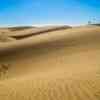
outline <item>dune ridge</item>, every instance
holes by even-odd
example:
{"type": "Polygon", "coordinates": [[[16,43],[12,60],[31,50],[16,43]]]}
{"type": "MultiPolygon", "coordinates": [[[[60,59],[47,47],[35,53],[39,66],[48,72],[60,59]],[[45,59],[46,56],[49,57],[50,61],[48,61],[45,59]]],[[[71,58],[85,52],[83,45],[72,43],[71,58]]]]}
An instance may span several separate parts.
{"type": "Polygon", "coordinates": [[[72,27],[69,26],[49,26],[45,27],[39,27],[25,31],[24,31],[21,33],[19,35],[17,31],[15,35],[15,33],[8,36],[18,39],[22,39],[24,38],[31,37],[33,35],[38,35],[44,33],[50,32],[58,30],[62,30],[67,29],[72,27]]]}

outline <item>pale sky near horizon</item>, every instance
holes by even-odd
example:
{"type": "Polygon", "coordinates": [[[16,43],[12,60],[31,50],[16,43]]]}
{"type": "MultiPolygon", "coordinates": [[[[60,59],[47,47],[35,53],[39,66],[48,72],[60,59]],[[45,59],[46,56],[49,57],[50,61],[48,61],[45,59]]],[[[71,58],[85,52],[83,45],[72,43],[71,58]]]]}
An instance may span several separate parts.
{"type": "Polygon", "coordinates": [[[36,25],[53,24],[63,24],[72,25],[87,24],[88,20],[92,20],[96,19],[97,22],[100,22],[100,0],[0,0],[0,26],[6,26],[29,25],[36,25]]]}

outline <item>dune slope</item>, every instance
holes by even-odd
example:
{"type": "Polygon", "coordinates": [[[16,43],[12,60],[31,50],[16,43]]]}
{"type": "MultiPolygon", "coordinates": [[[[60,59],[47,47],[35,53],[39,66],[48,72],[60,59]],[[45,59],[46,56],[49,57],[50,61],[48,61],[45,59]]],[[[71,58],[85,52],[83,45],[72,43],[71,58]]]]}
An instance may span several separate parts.
{"type": "Polygon", "coordinates": [[[0,46],[0,65],[1,63],[0,72],[0,79],[1,77],[0,84],[0,100],[99,100],[100,98],[100,44],[100,28],[95,26],[90,26],[92,27],[80,27],[74,28],[67,30],[60,30],[51,32],[47,32],[47,34],[41,34],[37,36],[33,36],[22,40],[18,40],[10,43],[1,43],[0,46]]]}

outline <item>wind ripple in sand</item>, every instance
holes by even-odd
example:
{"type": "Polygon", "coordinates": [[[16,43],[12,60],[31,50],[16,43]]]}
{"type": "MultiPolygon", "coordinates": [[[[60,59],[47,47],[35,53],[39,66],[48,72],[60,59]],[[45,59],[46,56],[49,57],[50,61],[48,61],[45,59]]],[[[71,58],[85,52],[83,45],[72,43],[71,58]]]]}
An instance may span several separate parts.
{"type": "MultiPolygon", "coordinates": [[[[100,41],[99,36],[100,28],[94,27],[91,28],[84,28],[74,29],[66,31],[62,31],[55,33],[55,32],[51,34],[47,35],[41,35],[37,37],[33,37],[26,39],[27,43],[23,45],[23,41],[20,42],[20,46],[17,47],[17,51],[12,49],[13,53],[6,55],[2,55],[0,59],[0,62],[4,63],[8,63],[12,65],[7,73],[7,80],[6,77],[2,80],[0,82],[0,99],[3,100],[99,100],[100,98],[100,41]],[[21,44],[22,45],[26,47],[26,49],[20,48],[21,44]],[[33,46],[34,45],[27,46],[31,43],[35,45],[33,46]],[[37,41],[41,39],[39,37],[41,37],[42,38],[40,42],[37,41]],[[31,39],[35,38],[37,42],[31,39]],[[70,38],[69,31],[71,35],[71,37],[70,38]]],[[[4,49],[7,48],[5,45],[4,49]]],[[[12,47],[17,45],[13,45],[12,47]]]]}

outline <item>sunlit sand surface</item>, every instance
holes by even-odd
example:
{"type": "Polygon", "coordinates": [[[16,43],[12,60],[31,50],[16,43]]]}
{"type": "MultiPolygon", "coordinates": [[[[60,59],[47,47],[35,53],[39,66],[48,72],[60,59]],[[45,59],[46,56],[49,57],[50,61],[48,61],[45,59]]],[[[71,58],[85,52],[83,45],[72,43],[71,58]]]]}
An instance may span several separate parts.
{"type": "Polygon", "coordinates": [[[43,28],[40,29],[36,27],[34,28],[23,30],[19,30],[17,34],[17,32],[13,32],[13,34],[8,32],[9,31],[5,32],[7,38],[12,38],[12,40],[10,41],[3,42],[2,40],[0,43],[0,100],[100,100],[100,27],[95,25],[93,26],[88,26],[72,27],[67,27],[63,29],[62,28],[54,30],[45,31],[47,27],[43,28]],[[41,32],[43,33],[38,34],[39,30],[43,31],[41,32]],[[23,38],[16,38],[16,36],[21,37],[23,38]]]}

